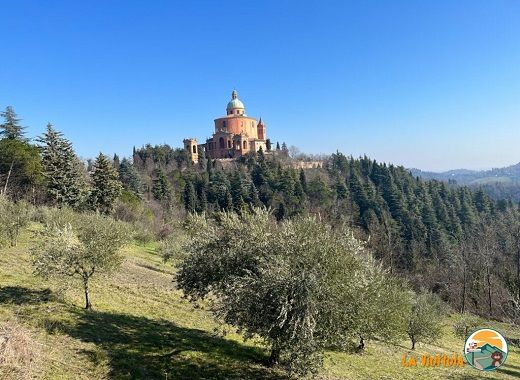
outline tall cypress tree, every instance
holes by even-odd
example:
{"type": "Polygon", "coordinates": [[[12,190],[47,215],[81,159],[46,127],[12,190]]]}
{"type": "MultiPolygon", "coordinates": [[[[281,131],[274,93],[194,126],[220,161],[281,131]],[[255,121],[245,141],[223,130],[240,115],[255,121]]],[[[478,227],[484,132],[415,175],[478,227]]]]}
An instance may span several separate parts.
{"type": "Polygon", "coordinates": [[[305,193],[306,193],[308,189],[307,188],[307,182],[305,173],[303,169],[300,169],[299,180],[302,188],[305,193]]]}
{"type": "Polygon", "coordinates": [[[191,181],[187,181],[184,189],[183,198],[184,204],[186,211],[190,213],[194,213],[196,210],[196,203],[197,199],[196,196],[195,189],[192,182],[191,181]]]}

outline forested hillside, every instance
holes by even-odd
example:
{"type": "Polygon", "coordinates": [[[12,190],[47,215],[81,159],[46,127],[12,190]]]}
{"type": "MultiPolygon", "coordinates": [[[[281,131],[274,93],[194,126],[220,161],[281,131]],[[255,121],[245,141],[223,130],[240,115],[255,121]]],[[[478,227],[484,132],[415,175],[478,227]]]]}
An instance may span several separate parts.
{"type": "Polygon", "coordinates": [[[430,179],[435,179],[447,182],[453,184],[466,185],[474,189],[482,189],[496,200],[512,198],[515,202],[520,202],[520,163],[502,168],[496,168],[489,170],[475,171],[477,170],[453,170],[439,173],[423,171],[416,169],[411,169],[412,174],[427,180],[430,179]]]}
{"type": "Polygon", "coordinates": [[[218,210],[233,210],[239,213],[243,208],[262,205],[270,208],[278,220],[302,214],[317,213],[335,225],[346,223],[351,226],[390,270],[404,274],[417,289],[425,287],[439,294],[459,310],[469,310],[484,315],[503,318],[518,318],[518,304],[520,288],[520,243],[519,239],[520,217],[518,205],[508,199],[494,200],[481,189],[476,190],[465,187],[454,187],[437,180],[422,180],[413,176],[404,168],[377,162],[366,157],[352,158],[339,153],[333,154],[327,159],[323,169],[296,170],[291,168],[291,159],[260,152],[238,160],[234,166],[224,170],[218,168],[218,163],[202,160],[197,166],[188,163],[182,152],[164,146],[138,148],[133,155],[141,177],[147,182],[146,198],[163,203],[180,200],[188,212],[212,212],[218,210]]]}
{"type": "MultiPolygon", "coordinates": [[[[482,190],[451,186],[437,180],[420,180],[404,168],[380,163],[367,157],[352,158],[338,152],[325,158],[321,168],[295,169],[298,163],[285,147],[248,154],[236,160],[210,161],[200,152],[198,164],[191,163],[185,150],[163,145],[134,148],[130,158],[100,154],[93,160],[82,161],[76,154],[70,141],[50,124],[35,142],[29,141],[12,107],[3,112],[4,123],[0,125],[0,245],[9,248],[8,264],[13,266],[18,254],[24,265],[23,281],[36,275],[38,286],[70,284],[83,294],[83,306],[94,314],[81,314],[80,319],[96,316],[98,285],[125,266],[124,249],[150,245],[153,257],[173,265],[166,272],[174,282],[175,289],[199,307],[205,307],[220,324],[263,347],[261,368],[273,367],[275,376],[305,376],[322,372],[329,351],[364,353],[367,343],[376,341],[394,348],[406,338],[411,349],[439,338],[443,332],[442,321],[455,312],[455,333],[462,337],[479,322],[473,315],[515,324],[520,323],[520,206],[509,199],[494,200],[482,190]],[[15,249],[23,236],[23,252],[15,249]]],[[[159,364],[139,368],[125,362],[131,350],[117,351],[112,330],[95,342],[105,347],[104,355],[116,356],[118,376],[130,367],[134,378],[141,370],[158,378],[159,364]]],[[[136,302],[145,297],[151,297],[150,309],[164,316],[164,312],[153,299],[168,293],[150,287],[144,295],[140,286],[154,277],[148,273],[131,283],[136,302]]],[[[10,304],[5,315],[16,315],[14,291],[23,299],[31,289],[0,289],[10,304]]],[[[67,325],[78,323],[71,301],[61,300],[58,307],[66,308],[67,325]]],[[[72,333],[90,341],[92,326],[72,333]]],[[[139,332],[139,347],[149,347],[148,333],[139,332]]],[[[2,275],[18,288],[21,280],[11,278],[7,267],[2,275]]],[[[178,373],[179,367],[169,362],[165,373],[178,373]]],[[[143,268],[161,272],[167,269],[144,263],[143,268]]],[[[116,289],[129,288],[124,277],[116,289]]],[[[44,334],[55,334],[51,325],[44,334]]]]}

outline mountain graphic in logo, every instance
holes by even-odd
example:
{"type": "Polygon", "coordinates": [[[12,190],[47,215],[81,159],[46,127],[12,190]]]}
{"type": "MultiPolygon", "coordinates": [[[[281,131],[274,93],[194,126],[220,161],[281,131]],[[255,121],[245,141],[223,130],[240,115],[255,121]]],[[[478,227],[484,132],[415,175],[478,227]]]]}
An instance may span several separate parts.
{"type": "Polygon", "coordinates": [[[506,341],[502,335],[496,331],[491,329],[481,329],[474,332],[467,338],[464,349],[464,353],[467,363],[479,370],[486,371],[491,371],[500,367],[505,361],[507,357],[508,350],[506,341]]]}

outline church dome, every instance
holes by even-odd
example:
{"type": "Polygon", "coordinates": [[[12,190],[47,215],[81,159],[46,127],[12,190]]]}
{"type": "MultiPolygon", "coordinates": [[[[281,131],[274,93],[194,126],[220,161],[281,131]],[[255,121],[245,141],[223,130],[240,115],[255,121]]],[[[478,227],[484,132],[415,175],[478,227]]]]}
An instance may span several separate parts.
{"type": "Polygon", "coordinates": [[[235,109],[243,109],[245,108],[243,103],[238,99],[238,94],[236,90],[233,90],[232,94],[232,98],[230,102],[227,105],[226,110],[229,111],[235,109]]]}
{"type": "Polygon", "coordinates": [[[244,106],[242,102],[238,99],[232,99],[228,104],[226,109],[228,110],[240,108],[238,109],[244,109],[244,106]]]}

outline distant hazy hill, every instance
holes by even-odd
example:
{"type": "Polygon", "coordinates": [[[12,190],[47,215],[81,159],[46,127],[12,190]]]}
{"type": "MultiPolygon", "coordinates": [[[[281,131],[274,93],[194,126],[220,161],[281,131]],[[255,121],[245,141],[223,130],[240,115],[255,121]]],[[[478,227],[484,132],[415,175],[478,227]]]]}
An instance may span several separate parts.
{"type": "Polygon", "coordinates": [[[503,183],[520,182],[520,163],[502,168],[495,168],[490,170],[480,171],[462,169],[452,170],[440,173],[423,171],[419,169],[409,169],[413,175],[428,179],[436,179],[445,181],[454,180],[459,184],[467,185],[476,184],[494,183],[496,182],[503,183]]]}
{"type": "Polygon", "coordinates": [[[426,179],[435,179],[448,182],[452,182],[461,185],[466,185],[483,188],[492,196],[497,199],[506,198],[511,198],[520,202],[520,163],[502,168],[496,168],[489,170],[479,171],[463,169],[452,170],[440,173],[424,171],[414,168],[410,170],[413,175],[426,179]]]}

